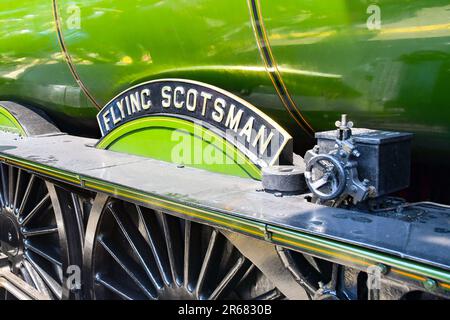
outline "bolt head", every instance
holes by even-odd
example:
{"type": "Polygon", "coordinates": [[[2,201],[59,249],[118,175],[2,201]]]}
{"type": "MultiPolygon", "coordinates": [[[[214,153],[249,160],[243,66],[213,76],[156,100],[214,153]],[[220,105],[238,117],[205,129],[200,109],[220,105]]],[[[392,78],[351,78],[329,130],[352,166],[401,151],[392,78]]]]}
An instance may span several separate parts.
{"type": "Polygon", "coordinates": [[[389,267],[383,264],[379,264],[376,266],[378,266],[382,274],[387,274],[389,270],[388,268],[389,267]]]}
{"type": "Polygon", "coordinates": [[[273,195],[276,197],[283,197],[283,194],[281,192],[277,192],[273,195]]]}
{"type": "Polygon", "coordinates": [[[435,280],[431,279],[427,279],[424,283],[424,287],[429,290],[432,290],[436,288],[437,286],[437,284],[435,280]]]}
{"type": "Polygon", "coordinates": [[[355,150],[352,151],[352,155],[356,157],[357,158],[361,156],[359,155],[361,155],[359,151],[355,149],[355,150]]]}

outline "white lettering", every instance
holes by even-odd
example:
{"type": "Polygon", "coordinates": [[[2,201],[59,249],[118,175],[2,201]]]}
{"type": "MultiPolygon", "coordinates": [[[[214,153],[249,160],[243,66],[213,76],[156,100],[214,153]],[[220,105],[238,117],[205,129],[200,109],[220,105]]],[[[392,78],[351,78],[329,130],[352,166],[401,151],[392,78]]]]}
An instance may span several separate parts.
{"type": "Polygon", "coordinates": [[[121,120],[120,116],[119,118],[116,118],[115,112],[113,107],[111,107],[110,110],[110,114],[111,114],[114,125],[115,125],[121,121],[121,120]]]}
{"type": "Polygon", "coordinates": [[[207,103],[212,97],[212,95],[204,92],[200,92],[202,93],[200,94],[203,99],[202,112],[202,116],[205,116],[206,114],[207,103]]]}
{"type": "Polygon", "coordinates": [[[107,112],[103,113],[103,119],[106,130],[108,131],[110,130],[109,121],[110,121],[108,115],[109,117],[110,111],[105,111],[107,112]]]}
{"type": "Polygon", "coordinates": [[[162,105],[165,109],[166,108],[170,107],[171,103],[171,94],[172,88],[169,86],[164,86],[161,91],[161,94],[163,98],[162,105]]]}
{"type": "Polygon", "coordinates": [[[246,136],[246,139],[248,143],[250,143],[251,137],[251,136],[253,129],[254,118],[252,117],[250,117],[239,134],[241,136],[246,136]]]}
{"type": "Polygon", "coordinates": [[[123,103],[123,99],[122,99],[116,103],[117,107],[118,107],[121,114],[121,117],[124,118],[125,118],[125,112],[123,103]]]}
{"type": "Polygon", "coordinates": [[[225,125],[226,126],[231,129],[237,132],[241,119],[243,112],[243,111],[239,109],[236,114],[234,113],[235,109],[235,105],[233,104],[231,104],[229,109],[225,125]]]}
{"type": "Polygon", "coordinates": [[[212,116],[213,120],[219,123],[223,120],[224,116],[224,109],[226,104],[225,100],[221,98],[217,98],[214,103],[214,110],[215,110],[212,114],[212,116]]]}
{"type": "Polygon", "coordinates": [[[185,102],[183,101],[178,100],[179,95],[184,95],[185,91],[184,87],[176,87],[174,91],[174,106],[179,109],[182,108],[185,102]]]}
{"type": "Polygon", "coordinates": [[[197,104],[197,100],[198,94],[197,90],[193,89],[189,89],[187,92],[186,99],[186,108],[190,111],[194,112],[196,108],[197,104]]]}
{"type": "Polygon", "coordinates": [[[133,113],[140,111],[141,111],[141,106],[139,97],[139,93],[138,92],[134,92],[136,93],[130,95],[131,107],[133,113]]]}
{"type": "Polygon", "coordinates": [[[125,96],[125,102],[128,114],[129,115],[133,114],[132,113],[130,107],[129,99],[128,96],[125,96]]]}
{"type": "Polygon", "coordinates": [[[259,130],[252,144],[253,147],[256,147],[259,142],[259,153],[260,155],[264,154],[274,135],[273,132],[270,132],[269,136],[265,139],[266,133],[266,126],[262,125],[259,130]]]}
{"type": "Polygon", "coordinates": [[[141,92],[141,100],[142,108],[145,110],[149,110],[152,105],[150,99],[149,100],[151,93],[149,89],[143,89],[141,92]],[[148,98],[147,102],[145,97],[147,97],[148,98]]]}

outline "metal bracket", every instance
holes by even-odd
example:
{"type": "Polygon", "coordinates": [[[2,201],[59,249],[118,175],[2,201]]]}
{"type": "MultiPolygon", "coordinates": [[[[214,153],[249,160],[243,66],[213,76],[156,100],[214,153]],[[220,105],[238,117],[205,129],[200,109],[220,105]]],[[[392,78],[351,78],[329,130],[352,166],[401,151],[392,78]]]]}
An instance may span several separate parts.
{"type": "Polygon", "coordinates": [[[267,242],[272,242],[272,232],[268,230],[269,226],[266,224],[264,227],[264,240],[269,241],[267,242]]]}

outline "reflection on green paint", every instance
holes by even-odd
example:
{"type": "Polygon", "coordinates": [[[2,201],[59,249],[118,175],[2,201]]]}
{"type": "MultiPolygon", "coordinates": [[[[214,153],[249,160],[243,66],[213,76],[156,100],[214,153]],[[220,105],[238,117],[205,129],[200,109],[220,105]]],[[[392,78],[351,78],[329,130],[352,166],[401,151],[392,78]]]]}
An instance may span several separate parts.
{"type": "MultiPolygon", "coordinates": [[[[329,130],[341,113],[348,113],[357,126],[415,133],[414,152],[427,160],[445,162],[449,155],[450,124],[447,120],[450,116],[448,85],[450,79],[449,20],[449,0],[335,0],[321,1],[301,0],[265,1],[259,0],[268,38],[280,73],[294,101],[316,131],[329,130]],[[369,23],[373,4],[380,8],[381,29],[372,28],[369,23]]],[[[266,71],[257,46],[246,0],[239,1],[171,0],[120,0],[57,0],[66,47],[81,79],[101,106],[118,93],[137,83],[160,78],[184,78],[203,82],[220,87],[252,103],[282,126],[294,137],[295,152],[301,155],[314,143],[312,139],[308,140],[283,106],[266,71]]],[[[86,126],[95,126],[95,109],[90,105],[72,76],[59,47],[52,10],[52,1],[30,0],[26,1],[2,0],[0,4],[0,99],[17,100],[43,110],[65,131],[70,124],[78,134],[86,135],[86,126]]]]}
{"type": "Polygon", "coordinates": [[[98,144],[98,148],[142,156],[203,169],[214,172],[243,177],[257,179],[261,178],[260,170],[240,151],[223,138],[207,129],[192,122],[172,117],[155,116],[137,119],[122,125],[105,136],[98,144]]]}
{"type": "Polygon", "coordinates": [[[17,120],[10,114],[8,110],[1,106],[0,107],[0,130],[3,131],[10,132],[18,134],[22,136],[26,136],[26,134],[24,130],[17,120]]]}

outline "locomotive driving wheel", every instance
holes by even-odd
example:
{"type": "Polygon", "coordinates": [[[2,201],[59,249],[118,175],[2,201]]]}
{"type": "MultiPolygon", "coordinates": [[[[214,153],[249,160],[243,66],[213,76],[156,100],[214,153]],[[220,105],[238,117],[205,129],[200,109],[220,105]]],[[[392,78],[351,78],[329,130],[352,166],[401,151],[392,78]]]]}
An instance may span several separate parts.
{"type": "Polygon", "coordinates": [[[84,259],[85,273],[89,278],[89,298],[94,299],[223,299],[283,299],[283,295],[250,260],[245,257],[218,229],[118,200],[101,196],[95,203],[88,224],[84,259]]]}
{"type": "Polygon", "coordinates": [[[71,233],[66,227],[67,218],[61,209],[64,204],[60,203],[59,199],[56,195],[55,186],[34,174],[29,173],[21,169],[1,163],[0,168],[1,179],[0,184],[0,239],[1,245],[0,250],[7,261],[6,267],[43,296],[49,299],[64,299],[73,298],[74,294],[66,287],[66,270],[71,265],[82,264],[73,257],[71,242],[67,240],[67,235],[71,233]]]}

